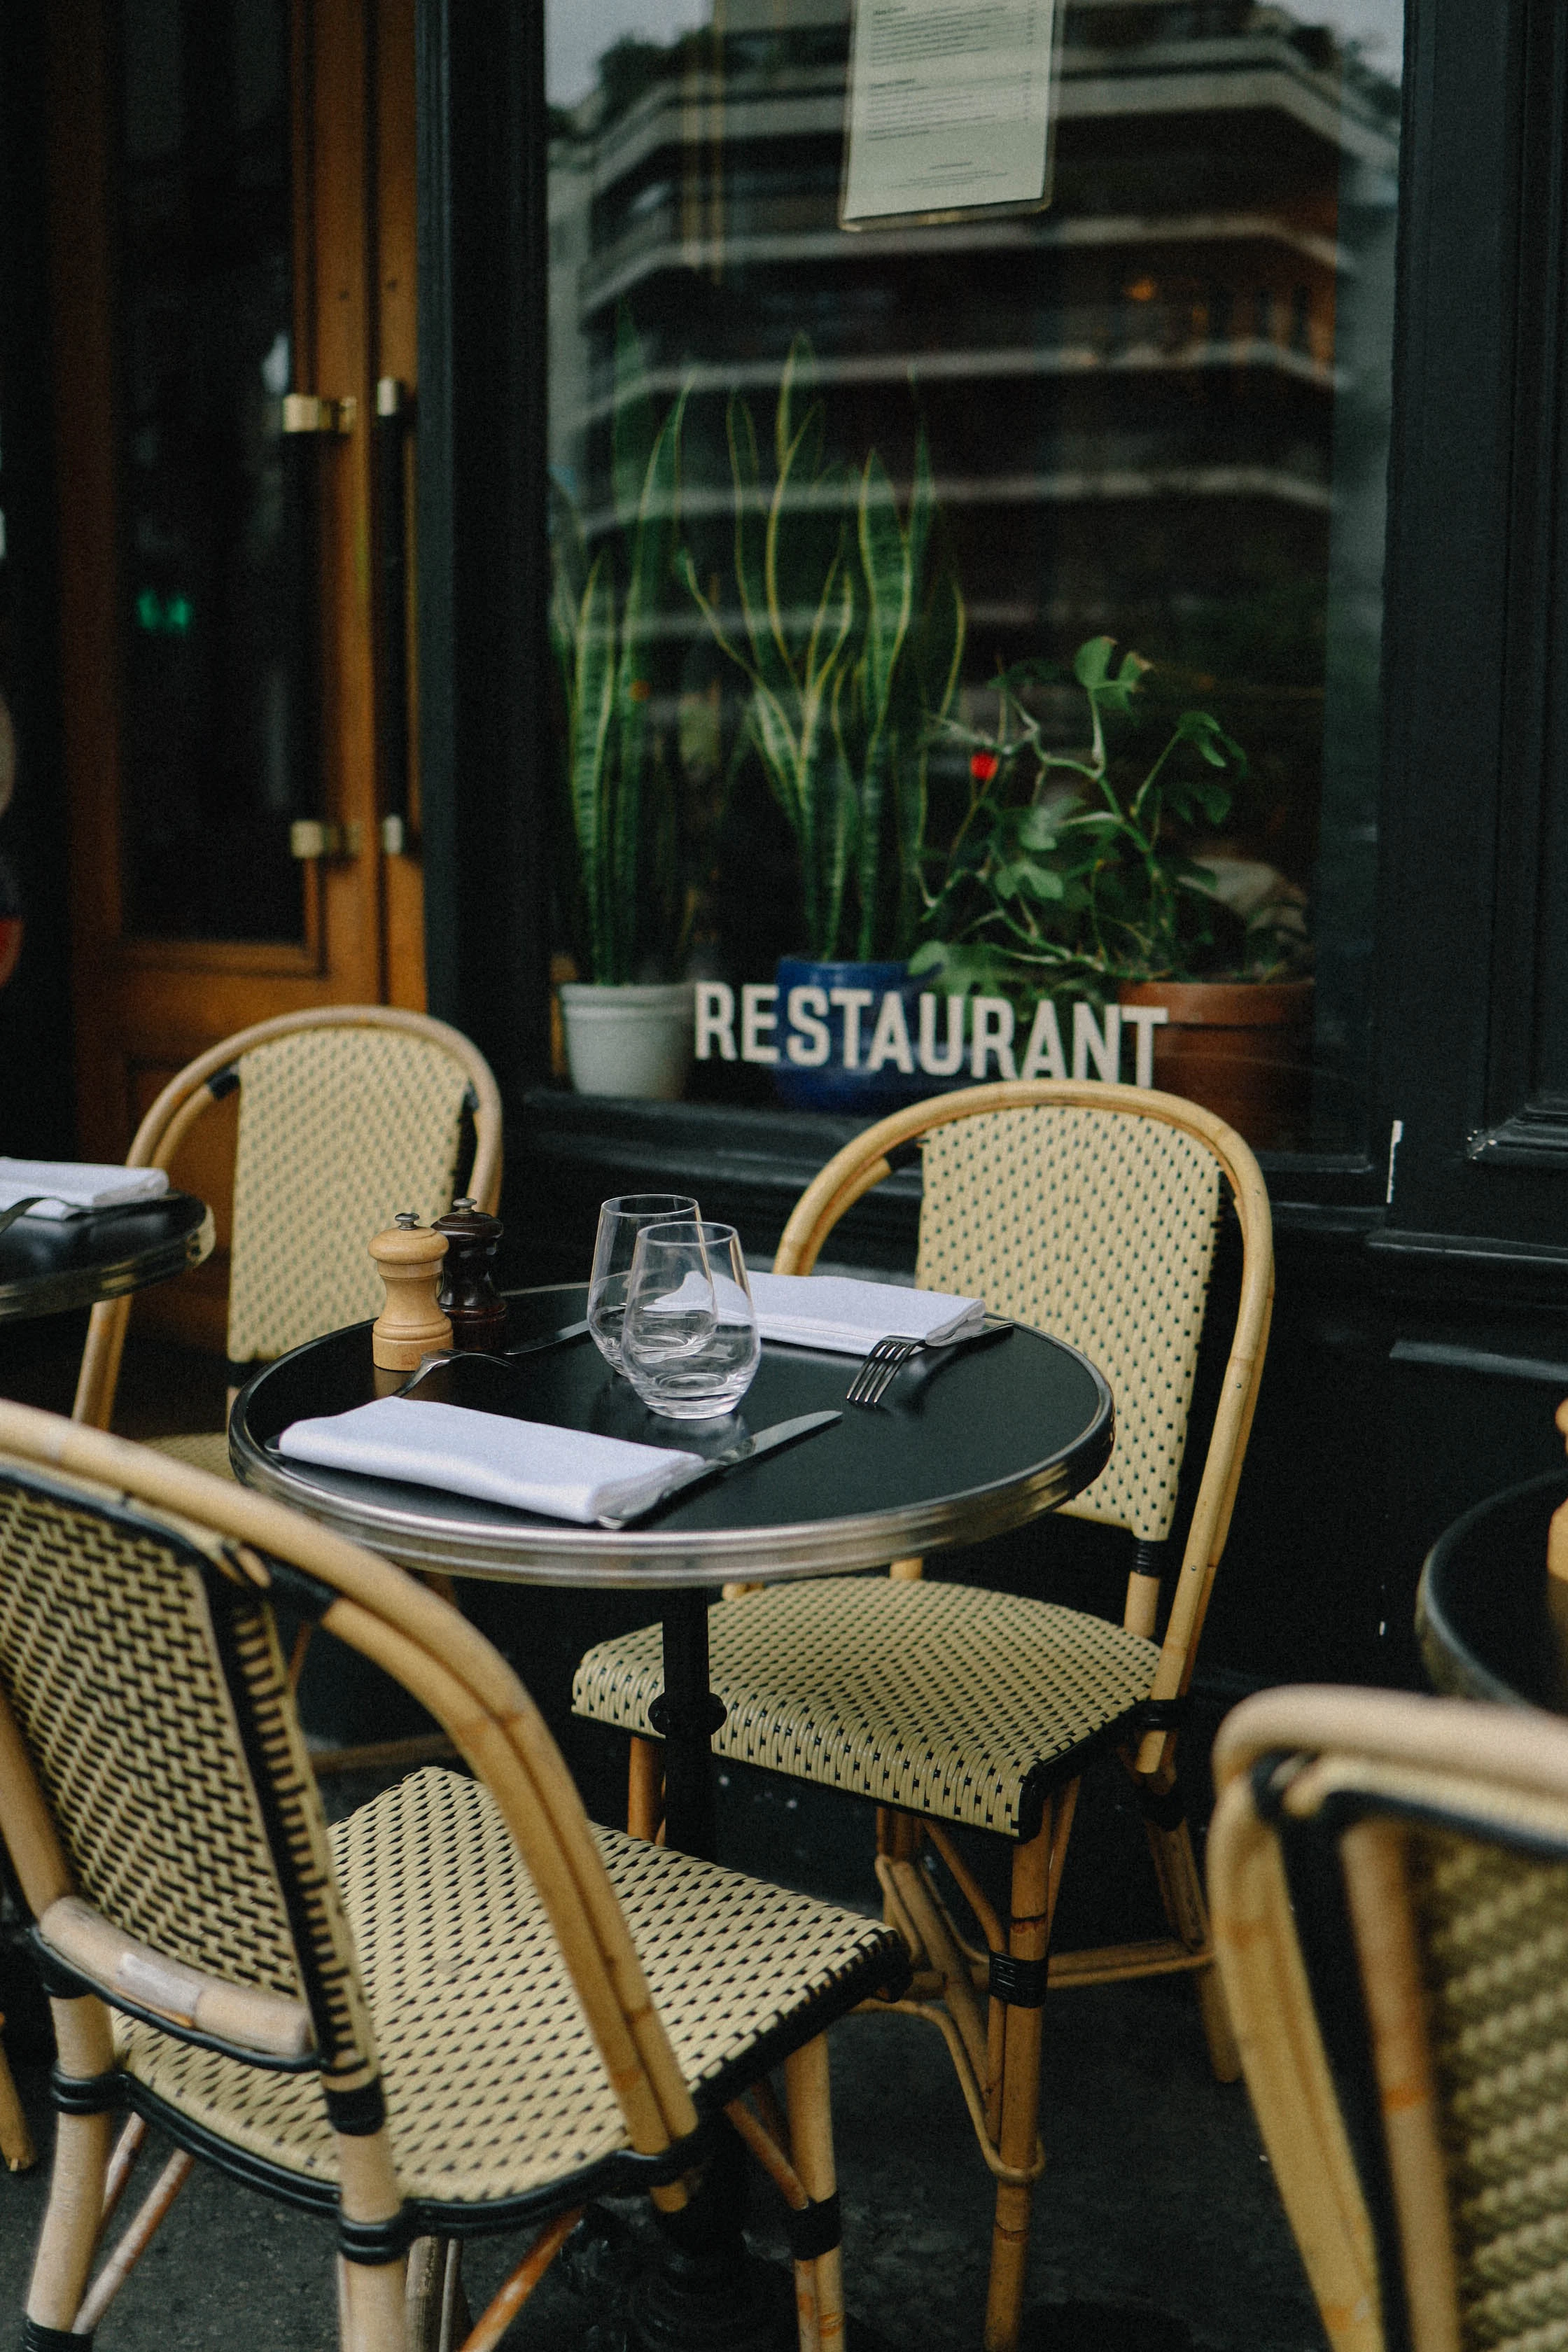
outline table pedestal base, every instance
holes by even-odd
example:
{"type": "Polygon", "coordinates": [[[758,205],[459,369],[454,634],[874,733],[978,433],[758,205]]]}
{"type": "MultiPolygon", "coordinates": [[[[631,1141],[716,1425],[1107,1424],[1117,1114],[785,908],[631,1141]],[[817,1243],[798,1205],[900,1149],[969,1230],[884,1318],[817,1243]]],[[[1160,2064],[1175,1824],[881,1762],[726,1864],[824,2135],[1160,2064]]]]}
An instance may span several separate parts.
{"type": "Polygon", "coordinates": [[[686,2247],[669,2242],[660,2263],[638,2284],[631,2299],[626,2336],[628,2352],[793,2352],[798,2341],[792,2275],[748,2253],[737,2228],[686,2247]]]}

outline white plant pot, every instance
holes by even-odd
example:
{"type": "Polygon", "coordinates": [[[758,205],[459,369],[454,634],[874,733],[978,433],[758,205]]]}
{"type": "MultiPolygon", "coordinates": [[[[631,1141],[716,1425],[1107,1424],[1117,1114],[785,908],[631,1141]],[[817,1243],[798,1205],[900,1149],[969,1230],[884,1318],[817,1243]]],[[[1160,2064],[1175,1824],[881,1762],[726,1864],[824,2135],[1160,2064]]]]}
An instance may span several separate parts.
{"type": "Polygon", "coordinates": [[[693,1054],[694,982],[605,986],[567,982],[559,987],[570,1073],[574,1088],[582,1094],[671,1101],[682,1094],[693,1054]]]}

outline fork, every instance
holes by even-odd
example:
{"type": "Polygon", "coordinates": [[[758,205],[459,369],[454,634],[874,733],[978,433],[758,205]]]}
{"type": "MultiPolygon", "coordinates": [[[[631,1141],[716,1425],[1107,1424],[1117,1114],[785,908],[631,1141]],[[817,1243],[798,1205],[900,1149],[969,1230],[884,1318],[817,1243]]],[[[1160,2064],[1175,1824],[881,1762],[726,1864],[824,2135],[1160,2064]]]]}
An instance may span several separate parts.
{"type": "Polygon", "coordinates": [[[981,1339],[1012,1328],[1010,1320],[987,1316],[984,1323],[961,1334],[957,1339],[935,1343],[914,1336],[891,1334],[880,1338],[868,1350],[846,1393],[846,1402],[876,1406],[900,1370],[916,1356],[925,1350],[940,1358],[981,1339]]]}
{"type": "Polygon", "coordinates": [[[871,1406],[877,1403],[900,1370],[925,1345],[919,1337],[889,1334],[879,1339],[867,1353],[846,1391],[846,1403],[871,1406]]]}

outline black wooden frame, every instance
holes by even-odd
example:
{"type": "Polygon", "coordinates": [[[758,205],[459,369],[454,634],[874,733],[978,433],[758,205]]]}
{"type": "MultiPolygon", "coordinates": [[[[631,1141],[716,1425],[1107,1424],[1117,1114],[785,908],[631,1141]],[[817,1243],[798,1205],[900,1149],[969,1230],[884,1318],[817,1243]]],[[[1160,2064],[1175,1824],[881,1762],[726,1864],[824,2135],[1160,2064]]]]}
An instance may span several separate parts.
{"type": "MultiPolygon", "coordinates": [[[[1568,1232],[1552,1171],[1568,1169],[1568,982],[1552,952],[1568,914],[1568,817],[1550,788],[1563,761],[1568,650],[1560,328],[1564,322],[1568,17],[1556,0],[1409,0],[1384,662],[1384,769],[1367,1156],[1271,1164],[1271,1190],[1301,1223],[1388,1224],[1405,1255],[1473,1235],[1552,1257],[1568,1232]]],[[[544,541],[546,153],[541,12],[489,0],[420,0],[421,238],[420,568],[421,713],[431,1005],[473,1033],[496,1062],[512,1106],[548,1073],[545,843],[549,814],[544,541]]]]}
{"type": "Polygon", "coordinates": [[[508,1098],[549,1066],[546,922],[549,753],[546,747],[545,308],[547,262],[542,9],[506,0],[420,0],[417,10],[419,398],[417,455],[419,739],[428,997],[431,1011],[459,1024],[484,1050],[508,1098]]]}
{"type": "Polygon", "coordinates": [[[1552,1171],[1568,1169],[1568,1001],[1551,970],[1551,947],[1568,910],[1568,837],[1550,788],[1562,759],[1564,637],[1561,333],[1564,265],[1564,129],[1568,122],[1568,17],[1548,0],[1414,0],[1407,58],[1401,279],[1384,670],[1386,721],[1373,1135],[1403,1126],[1393,1177],[1389,1241],[1411,1254],[1423,1235],[1444,1255],[1467,1236],[1551,1254],[1568,1232],[1552,1171]]]}

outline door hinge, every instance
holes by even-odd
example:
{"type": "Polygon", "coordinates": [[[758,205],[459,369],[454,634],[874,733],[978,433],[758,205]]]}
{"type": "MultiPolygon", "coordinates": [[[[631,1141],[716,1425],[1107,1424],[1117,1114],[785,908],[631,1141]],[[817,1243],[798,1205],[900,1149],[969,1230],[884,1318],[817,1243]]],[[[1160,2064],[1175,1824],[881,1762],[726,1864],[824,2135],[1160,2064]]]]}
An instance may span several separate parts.
{"type": "Polygon", "coordinates": [[[363,842],[363,825],[355,821],[341,826],[318,820],[300,819],[292,822],[289,830],[289,847],[291,856],[300,862],[331,858],[355,858],[360,855],[363,842]]]}
{"type": "Polygon", "coordinates": [[[352,394],[336,401],[314,394],[287,394],[282,400],[282,430],[285,435],[345,436],[353,432],[357,415],[357,400],[352,394]]]}

